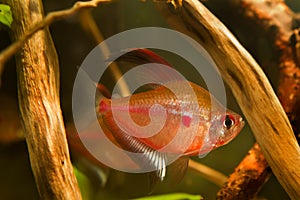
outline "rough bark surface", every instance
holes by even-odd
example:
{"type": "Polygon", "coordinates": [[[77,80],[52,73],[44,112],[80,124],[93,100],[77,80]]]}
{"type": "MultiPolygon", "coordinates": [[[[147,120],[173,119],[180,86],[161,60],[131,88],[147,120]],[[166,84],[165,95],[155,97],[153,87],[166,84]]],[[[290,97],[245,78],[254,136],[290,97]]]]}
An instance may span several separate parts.
{"type": "Polygon", "coordinates": [[[284,1],[270,0],[264,0],[260,1],[252,0],[241,0],[237,1],[233,0],[225,0],[221,2],[216,0],[209,0],[205,4],[230,27],[235,30],[243,34],[248,41],[246,45],[261,65],[264,70],[268,72],[274,71],[278,71],[279,79],[277,94],[280,101],[289,118],[299,144],[300,141],[300,44],[300,37],[299,33],[300,21],[300,17],[296,14],[286,5],[284,1]],[[269,51],[263,53],[271,56],[264,57],[258,56],[259,46],[257,45],[262,38],[266,44],[270,46],[269,51]]]}
{"type": "Polygon", "coordinates": [[[258,187],[262,187],[263,183],[271,176],[271,171],[266,160],[263,155],[257,143],[251,149],[243,160],[235,169],[234,173],[231,174],[226,184],[220,190],[217,195],[217,199],[251,199],[255,197],[259,190],[258,187]]]}
{"type": "MultiPolygon", "coordinates": [[[[59,91],[59,80],[58,61],[55,49],[48,28],[38,32],[28,40],[16,56],[18,81],[18,90],[19,104],[23,126],[30,156],[30,161],[39,193],[42,199],[81,199],[80,193],[70,160],[62,115],[60,106],[59,91]]],[[[38,0],[16,0],[10,1],[4,1],[11,6],[14,20],[11,32],[13,40],[17,40],[37,22],[41,21],[43,17],[42,1],[38,0]]]]}
{"type": "MultiPolygon", "coordinates": [[[[300,138],[300,78],[299,58],[300,58],[299,15],[295,14],[283,1],[275,1],[266,0],[262,1],[248,0],[239,1],[227,0],[222,1],[210,0],[205,2],[206,6],[222,20],[228,26],[235,31],[242,34],[241,40],[246,39],[242,41],[255,57],[266,73],[270,74],[274,77],[279,77],[272,81],[278,86],[277,93],[279,99],[290,120],[290,121],[299,144],[300,138]],[[262,52],[259,45],[260,41],[264,41],[264,46],[270,46],[269,51],[262,52]],[[268,55],[262,57],[260,54],[268,55]],[[279,80],[279,83],[275,83],[279,80]]],[[[247,194],[251,188],[246,186],[251,182],[256,183],[257,191],[251,191],[255,194],[264,182],[259,179],[249,180],[245,177],[244,182],[238,175],[239,171],[235,170],[227,184],[219,192],[219,198],[225,198],[229,195],[235,196],[232,192],[235,181],[243,182],[243,190],[238,191],[234,194],[243,193],[247,194]]],[[[257,170],[256,166],[264,166],[264,160],[260,159],[255,161],[252,165],[252,170],[257,170]]],[[[269,177],[262,173],[260,178],[269,177]]],[[[241,164],[251,155],[248,154],[241,164]]],[[[250,151],[254,151],[253,147],[250,151]]],[[[265,165],[266,169],[269,165],[265,165]]],[[[241,166],[239,165],[237,169],[241,166]]]]}

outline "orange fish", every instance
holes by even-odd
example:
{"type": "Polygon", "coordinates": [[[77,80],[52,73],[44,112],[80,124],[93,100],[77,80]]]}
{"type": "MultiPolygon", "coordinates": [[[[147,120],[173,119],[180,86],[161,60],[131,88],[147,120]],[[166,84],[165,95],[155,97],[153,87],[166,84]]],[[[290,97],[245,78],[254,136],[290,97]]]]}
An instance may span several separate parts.
{"type": "MultiPolygon", "coordinates": [[[[156,86],[147,91],[133,94],[127,97],[123,97],[116,99],[109,99],[100,94],[96,101],[98,116],[101,122],[101,126],[105,126],[110,139],[112,136],[117,144],[125,150],[143,154],[144,158],[143,162],[147,163],[156,169],[156,175],[159,180],[163,180],[166,174],[166,169],[168,161],[167,155],[179,155],[178,157],[196,156],[205,154],[216,148],[226,144],[238,135],[244,126],[244,122],[241,116],[225,108],[206,90],[194,83],[180,80],[169,81],[169,82],[162,86],[156,86]],[[142,128],[148,126],[148,130],[142,128]],[[192,93],[186,90],[191,89],[192,93]],[[172,87],[175,91],[171,90],[172,87]]],[[[139,49],[130,54],[130,57],[123,57],[122,59],[133,61],[143,60],[147,62],[154,62],[164,64],[168,64],[166,61],[151,51],[139,49]],[[133,56],[139,55],[137,59],[133,56]]],[[[185,159],[185,163],[183,169],[187,167],[188,159],[185,159]]]]}

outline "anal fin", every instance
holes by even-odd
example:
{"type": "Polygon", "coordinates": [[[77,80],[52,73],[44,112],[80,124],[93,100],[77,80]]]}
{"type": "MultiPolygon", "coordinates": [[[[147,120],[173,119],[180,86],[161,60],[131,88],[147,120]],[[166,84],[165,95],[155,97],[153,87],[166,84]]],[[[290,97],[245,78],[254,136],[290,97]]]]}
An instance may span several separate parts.
{"type": "Polygon", "coordinates": [[[168,173],[169,171],[171,181],[173,185],[179,184],[184,177],[188,168],[189,158],[190,157],[184,156],[182,157],[181,157],[168,166],[168,173]]]}
{"type": "Polygon", "coordinates": [[[154,169],[154,171],[150,173],[150,184],[154,186],[155,184],[164,180],[166,175],[167,159],[167,155],[154,149],[143,143],[137,138],[129,135],[122,131],[123,130],[118,130],[116,134],[113,134],[113,136],[123,149],[131,152],[138,153],[139,153],[139,156],[130,156],[132,160],[138,164],[141,168],[150,169],[154,169]]]}

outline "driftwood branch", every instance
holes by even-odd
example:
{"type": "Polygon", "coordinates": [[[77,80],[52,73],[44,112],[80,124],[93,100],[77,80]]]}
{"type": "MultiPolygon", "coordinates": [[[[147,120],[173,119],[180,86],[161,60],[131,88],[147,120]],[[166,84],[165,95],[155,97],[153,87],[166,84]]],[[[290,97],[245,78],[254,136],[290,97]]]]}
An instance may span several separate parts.
{"type": "Polygon", "coordinates": [[[254,199],[263,186],[268,180],[272,172],[263,154],[262,153],[260,148],[256,142],[253,147],[249,151],[248,153],[235,169],[233,173],[232,173],[227,181],[218,192],[217,197],[219,199],[249,199],[253,198],[254,199]]]}
{"type": "Polygon", "coordinates": [[[249,123],[266,159],[279,181],[292,199],[300,199],[300,153],[298,145],[287,117],[280,103],[266,77],[259,66],[246,50],[245,50],[223,24],[206,9],[199,1],[193,0],[186,0],[184,1],[172,1],[172,3],[163,3],[159,0],[158,6],[170,24],[176,29],[189,35],[198,41],[208,52],[216,63],[224,79],[231,88],[241,108],[249,123]]]}
{"type": "MultiPolygon", "coordinates": [[[[209,0],[206,5],[215,13],[223,19],[228,26],[234,29],[238,29],[247,39],[253,41],[249,43],[256,44],[257,39],[262,38],[266,40],[267,44],[271,46],[269,54],[273,56],[268,59],[255,55],[256,59],[261,63],[261,67],[268,71],[272,70],[279,71],[279,83],[277,95],[282,105],[288,116],[294,131],[296,137],[300,142],[300,64],[299,60],[300,44],[299,30],[300,24],[299,15],[297,15],[286,5],[284,1],[268,0],[258,1],[252,0],[242,1],[226,0],[222,1],[222,11],[220,8],[219,1],[215,0],[209,0]],[[233,12],[237,10],[240,12],[233,12]]],[[[255,51],[256,45],[249,45],[246,47],[256,55],[258,51],[255,51]]]]}
{"type": "MultiPolygon", "coordinates": [[[[209,9],[221,18],[224,23],[234,30],[238,30],[246,38],[245,45],[253,54],[261,65],[267,72],[271,70],[279,72],[279,77],[278,96],[282,105],[288,116],[294,131],[299,144],[300,138],[300,101],[299,78],[300,72],[299,63],[299,54],[300,50],[299,41],[299,17],[289,9],[283,1],[259,1],[251,0],[240,2],[242,1],[223,0],[221,6],[219,1],[214,0],[210,0],[205,2],[209,9]],[[272,56],[259,56],[257,52],[258,47],[257,42],[260,38],[264,39],[270,47],[269,52],[263,52],[272,56]]],[[[236,169],[230,177],[235,177],[230,179],[227,183],[219,192],[219,198],[226,199],[228,195],[233,195],[233,189],[237,196],[241,194],[247,195],[251,192],[256,193],[264,182],[260,180],[268,177],[264,173],[260,173],[261,177],[255,177],[251,180],[247,177],[239,177],[237,169],[243,166],[243,162],[251,155],[249,153],[236,169]],[[238,181],[242,186],[240,191],[234,189],[234,183],[238,181]],[[253,191],[251,186],[255,183],[257,191],[253,191]]],[[[268,165],[265,165],[264,159],[254,160],[251,170],[259,172],[258,166],[265,166],[267,172],[268,165]]],[[[255,146],[249,152],[255,152],[255,146]]]]}
{"type": "Polygon", "coordinates": [[[257,143],[251,149],[243,160],[236,168],[234,172],[230,176],[227,182],[217,194],[217,199],[252,199],[256,196],[260,189],[257,187],[262,187],[263,183],[267,181],[271,174],[271,171],[265,158],[262,153],[257,143]]]}
{"type": "MultiPolygon", "coordinates": [[[[40,21],[35,21],[35,24],[33,24],[27,29],[26,30],[22,36],[11,45],[5,49],[0,53],[0,80],[2,79],[1,78],[5,62],[13,56],[17,51],[21,49],[24,43],[36,33],[36,32],[45,28],[52,24],[53,22],[67,18],[81,10],[87,8],[93,8],[97,7],[100,3],[109,2],[113,1],[111,0],[90,0],[92,1],[85,2],[81,2],[79,1],[75,3],[73,7],[70,8],[65,10],[57,11],[48,13],[46,17],[45,18],[41,18],[40,21]]],[[[8,1],[7,0],[7,4],[11,5],[14,2],[8,1]]],[[[33,8],[35,7],[31,8],[29,9],[35,9],[33,8]]],[[[0,85],[1,87],[1,83],[0,81],[0,85]]]]}
{"type": "Polygon", "coordinates": [[[69,157],[69,153],[59,99],[59,81],[58,60],[51,36],[47,27],[55,21],[68,17],[85,8],[92,8],[97,7],[100,2],[108,2],[111,0],[92,0],[88,2],[76,2],[72,8],[60,11],[52,12],[43,18],[42,2],[38,0],[14,1],[6,0],[3,2],[11,6],[14,20],[11,33],[14,43],[1,52],[0,57],[0,79],[5,62],[18,52],[16,56],[18,80],[18,88],[19,104],[21,116],[29,151],[31,164],[39,192],[43,199],[81,199],[80,193],[69,157]]]}
{"type": "Polygon", "coordinates": [[[207,166],[197,162],[191,159],[189,161],[189,167],[192,171],[193,170],[202,177],[203,177],[216,185],[220,187],[222,187],[226,182],[228,178],[228,177],[220,172],[213,169],[207,166]]]}
{"type": "MultiPolygon", "coordinates": [[[[16,56],[18,83],[18,88],[19,106],[24,130],[30,156],[30,161],[39,193],[42,199],[81,199],[80,193],[70,160],[64,126],[60,105],[59,94],[59,78],[58,59],[48,28],[37,33],[30,39],[25,42],[21,50],[16,56]]],[[[14,23],[11,29],[11,35],[13,40],[17,41],[22,38],[28,29],[43,18],[43,13],[42,2],[39,0],[28,0],[20,1],[17,0],[5,2],[11,6],[14,19],[14,23]]]]}
{"type": "MultiPolygon", "coordinates": [[[[93,38],[97,45],[104,41],[104,38],[93,17],[90,10],[85,9],[80,12],[79,13],[79,19],[81,26],[85,32],[93,38]]],[[[130,91],[125,79],[121,79],[122,75],[121,71],[116,63],[112,62],[110,65],[109,71],[110,70],[113,77],[116,82],[120,81],[119,82],[120,91],[122,96],[128,96],[130,95],[130,91]]],[[[110,53],[110,50],[108,46],[104,43],[104,44],[100,46],[101,50],[105,56],[105,57],[109,57],[110,53]]]]}

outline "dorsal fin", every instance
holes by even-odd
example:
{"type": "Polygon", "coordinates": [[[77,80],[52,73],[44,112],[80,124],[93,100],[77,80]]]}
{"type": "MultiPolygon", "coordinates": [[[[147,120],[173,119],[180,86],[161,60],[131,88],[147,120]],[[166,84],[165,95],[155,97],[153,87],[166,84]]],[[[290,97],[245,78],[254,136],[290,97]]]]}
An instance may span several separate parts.
{"type": "Polygon", "coordinates": [[[169,66],[170,67],[172,67],[172,65],[167,61],[159,55],[152,51],[148,49],[132,49],[132,51],[130,51],[124,54],[115,60],[116,61],[123,61],[131,63],[138,65],[149,63],[157,63],[169,66]]]}
{"type": "MultiPolygon", "coordinates": [[[[121,56],[116,59],[115,60],[116,55],[112,54],[108,61],[112,61],[113,60],[120,66],[124,65],[125,64],[121,62],[127,62],[125,69],[128,70],[140,65],[154,63],[163,65],[169,67],[173,69],[173,66],[167,61],[162,57],[154,52],[148,49],[128,49],[131,50],[127,52],[121,56]]],[[[177,78],[172,75],[173,74],[168,71],[164,70],[159,71],[159,73],[156,71],[150,68],[151,69],[143,69],[143,73],[139,74],[141,75],[134,78],[137,80],[140,78],[145,79],[145,76],[152,77],[158,80],[172,80],[177,78]]],[[[139,88],[140,89],[136,92],[152,90],[156,88],[160,84],[146,84],[139,88]]]]}

